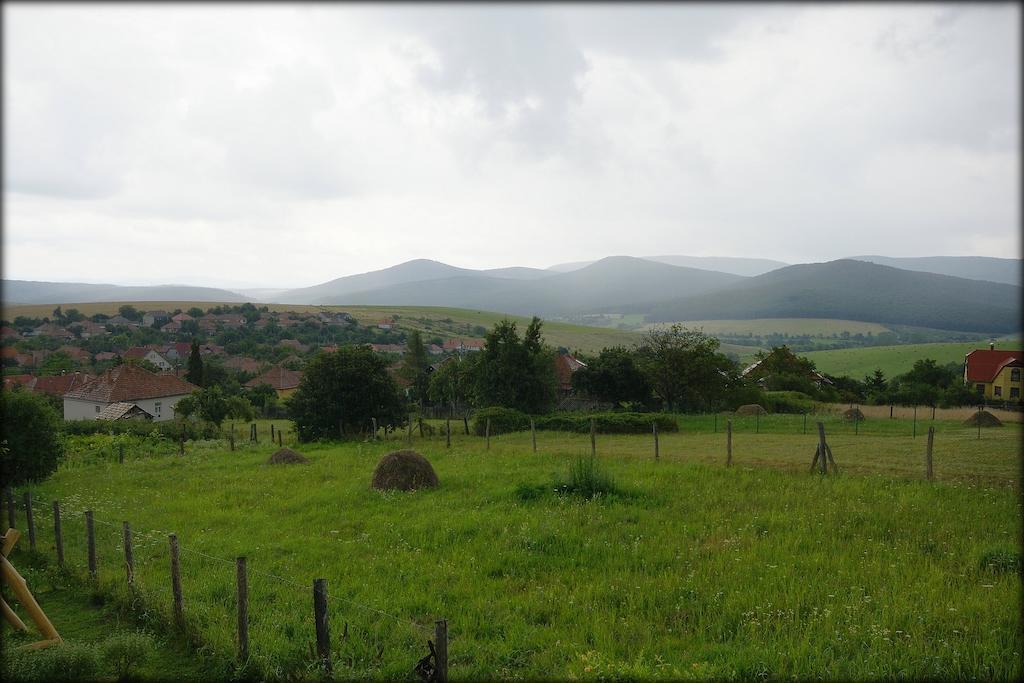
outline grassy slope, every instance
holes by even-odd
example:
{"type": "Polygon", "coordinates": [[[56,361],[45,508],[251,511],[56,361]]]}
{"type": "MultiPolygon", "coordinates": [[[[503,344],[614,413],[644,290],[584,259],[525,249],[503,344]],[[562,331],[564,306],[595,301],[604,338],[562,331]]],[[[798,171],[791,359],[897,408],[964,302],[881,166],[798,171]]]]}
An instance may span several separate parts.
{"type": "Polygon", "coordinates": [[[81,510],[95,509],[98,523],[101,583],[123,583],[117,548],[120,520],[129,518],[140,533],[136,546],[139,582],[152,591],[155,607],[167,611],[167,532],[180,534],[187,615],[219,652],[232,652],[234,555],[249,556],[253,653],[258,664],[270,672],[305,671],[313,632],[309,601],[312,578],[328,578],[336,669],[344,676],[403,677],[422,654],[433,617],[449,618],[453,677],[625,676],[863,678],[884,676],[1016,678],[1020,673],[1020,602],[1021,584],[1014,574],[984,571],[981,559],[991,551],[1018,553],[1020,426],[985,431],[982,440],[956,423],[940,423],[936,443],[936,485],[920,481],[922,438],[912,439],[905,421],[868,421],[858,434],[829,421],[830,444],[845,475],[824,479],[806,474],[816,437],[802,434],[796,415],[761,434],[737,420],[733,469],[722,468],[725,435],[708,430],[709,417],[684,419],[684,433],[661,436],[661,461],[653,461],[649,436],[598,437],[599,457],[630,495],[593,503],[562,498],[545,491],[589,445],[588,436],[539,433],[540,454],[531,454],[528,433],[494,437],[487,453],[482,439],[458,435],[450,452],[440,437],[414,443],[432,461],[443,485],[438,491],[382,495],[367,488],[375,462],[396,444],[309,445],[301,449],[313,460],[309,466],[265,466],[270,447],[248,448],[227,455],[218,443],[194,444],[188,457],[131,457],[124,467],[80,457],[36,490],[41,548],[53,553],[45,502],[57,496],[65,503],[66,553],[72,566],[85,566],[81,510]]]}
{"type": "MultiPolygon", "coordinates": [[[[680,321],[684,326],[694,328],[703,328],[705,333],[713,335],[731,335],[744,334],[763,335],[778,334],[824,336],[846,332],[853,334],[878,334],[889,330],[886,326],[876,323],[846,320],[810,318],[778,318],[774,319],[730,320],[702,320],[680,321]]],[[[663,326],[672,323],[653,323],[644,327],[663,326]]]]}
{"type": "MultiPolygon", "coordinates": [[[[987,348],[987,344],[976,342],[964,343],[936,343],[874,347],[810,352],[801,354],[814,361],[820,371],[836,376],[845,375],[859,379],[870,374],[877,368],[881,368],[887,377],[907,372],[912,368],[915,361],[927,358],[934,359],[940,364],[955,362],[962,363],[966,354],[973,349],[987,348]]],[[[996,347],[1003,349],[1019,348],[1019,341],[1001,341],[996,347]]]]}

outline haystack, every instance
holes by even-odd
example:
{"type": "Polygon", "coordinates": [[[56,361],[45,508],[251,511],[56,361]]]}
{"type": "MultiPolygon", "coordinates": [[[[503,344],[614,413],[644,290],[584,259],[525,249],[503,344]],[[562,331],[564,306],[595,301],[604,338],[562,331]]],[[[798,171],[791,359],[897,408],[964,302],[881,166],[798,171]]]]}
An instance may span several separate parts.
{"type": "Polygon", "coordinates": [[[309,462],[307,458],[301,454],[289,448],[284,447],[278,450],[271,455],[266,464],[303,464],[309,462]]]}
{"type": "Polygon", "coordinates": [[[411,450],[400,450],[388,454],[379,462],[374,471],[372,484],[373,488],[381,490],[395,489],[404,491],[437,487],[439,482],[435,472],[429,462],[420,454],[411,450]]]}
{"type": "Polygon", "coordinates": [[[845,410],[842,415],[844,420],[849,421],[864,421],[865,417],[859,408],[850,408],[845,410]]]}
{"type": "Polygon", "coordinates": [[[964,421],[964,425],[974,427],[1002,427],[1003,423],[994,415],[986,411],[979,411],[972,414],[968,419],[964,421]]]}
{"type": "Polygon", "coordinates": [[[746,405],[739,406],[735,412],[736,415],[744,416],[763,415],[768,413],[763,407],[758,404],[746,404],[746,405]]]}

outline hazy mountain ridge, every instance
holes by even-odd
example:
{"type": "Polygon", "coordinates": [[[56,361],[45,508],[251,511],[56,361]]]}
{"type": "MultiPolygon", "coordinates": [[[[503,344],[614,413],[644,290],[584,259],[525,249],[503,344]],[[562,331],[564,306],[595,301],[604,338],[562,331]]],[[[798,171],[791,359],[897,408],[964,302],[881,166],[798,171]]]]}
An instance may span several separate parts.
{"type": "Polygon", "coordinates": [[[981,280],[1020,286],[1024,283],[1024,261],[1019,259],[967,256],[891,257],[870,255],[868,256],[853,256],[848,258],[912,271],[932,273],[977,280],[981,280]]]}
{"type": "Polygon", "coordinates": [[[3,280],[2,299],[4,304],[62,304],[117,301],[187,301],[220,302],[244,302],[247,298],[236,292],[217,288],[180,285],[127,286],[106,284],[78,283],[66,283],[18,280],[3,280]]]}
{"type": "MultiPolygon", "coordinates": [[[[737,257],[701,257],[682,255],[663,255],[636,257],[646,260],[671,265],[708,270],[747,277],[754,276],[789,265],[788,263],[768,259],[737,257]]],[[[581,261],[556,264],[548,268],[549,271],[560,272],[569,272],[583,268],[596,263],[596,261],[581,261]]]]}

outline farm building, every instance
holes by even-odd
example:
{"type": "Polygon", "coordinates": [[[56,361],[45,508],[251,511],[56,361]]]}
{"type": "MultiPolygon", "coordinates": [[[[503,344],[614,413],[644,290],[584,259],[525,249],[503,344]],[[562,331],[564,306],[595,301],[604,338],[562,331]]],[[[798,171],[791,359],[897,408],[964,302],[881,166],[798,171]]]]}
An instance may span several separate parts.
{"type": "Polygon", "coordinates": [[[274,388],[279,398],[284,398],[290,396],[298,386],[302,376],[302,372],[289,370],[280,366],[273,366],[248,382],[244,385],[250,387],[255,387],[263,384],[267,384],[274,388]]]}
{"type": "Polygon", "coordinates": [[[1024,365],[1024,353],[1018,350],[996,350],[991,344],[989,350],[973,350],[966,355],[964,380],[978,395],[988,399],[1021,402],[1021,370],[1024,365]]]}
{"type": "Polygon", "coordinates": [[[566,353],[559,353],[555,359],[555,371],[558,382],[561,395],[565,396],[572,393],[572,374],[587,365],[570,354],[566,353]]]}
{"type": "Polygon", "coordinates": [[[138,419],[151,421],[154,417],[148,413],[136,404],[129,402],[119,402],[110,404],[99,413],[96,417],[97,420],[109,420],[138,419]]]}
{"type": "Polygon", "coordinates": [[[154,421],[166,421],[174,418],[174,407],[178,401],[199,388],[170,374],[155,374],[135,365],[125,364],[116,367],[94,379],[64,394],[64,420],[96,419],[108,405],[120,402],[133,403],[152,416],[154,421]]]}

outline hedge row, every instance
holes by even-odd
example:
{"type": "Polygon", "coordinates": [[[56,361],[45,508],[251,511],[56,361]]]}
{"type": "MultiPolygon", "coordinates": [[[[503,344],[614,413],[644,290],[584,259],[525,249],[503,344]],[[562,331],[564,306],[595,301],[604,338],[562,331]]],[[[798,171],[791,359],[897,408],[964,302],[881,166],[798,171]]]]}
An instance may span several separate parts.
{"type": "MultiPolygon", "coordinates": [[[[595,423],[596,431],[603,434],[633,434],[651,432],[652,424],[657,421],[659,432],[678,432],[678,424],[674,416],[661,413],[563,413],[534,417],[535,425],[538,430],[589,433],[592,418],[595,423]]],[[[518,431],[529,430],[531,417],[514,409],[494,407],[480,410],[474,414],[473,431],[478,436],[484,436],[488,419],[490,419],[490,434],[495,435],[518,431]]]]}
{"type": "MultiPolygon", "coordinates": [[[[85,419],[64,422],[63,427],[64,432],[69,435],[113,434],[129,434],[142,437],[148,436],[155,431],[168,438],[177,440],[181,438],[182,430],[182,423],[178,421],[153,422],[142,420],[118,420],[114,421],[85,419]]],[[[212,424],[187,421],[184,423],[185,439],[190,440],[218,438],[218,429],[212,424]]]]}

